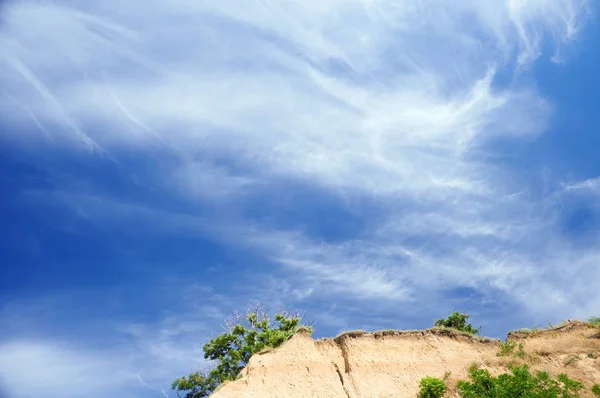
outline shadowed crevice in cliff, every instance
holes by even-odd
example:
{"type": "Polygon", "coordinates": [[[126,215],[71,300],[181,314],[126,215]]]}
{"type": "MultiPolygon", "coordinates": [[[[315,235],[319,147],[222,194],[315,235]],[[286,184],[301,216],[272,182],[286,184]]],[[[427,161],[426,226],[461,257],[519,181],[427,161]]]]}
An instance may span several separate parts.
{"type": "Polygon", "coordinates": [[[337,364],[334,364],[334,366],[339,377],[340,382],[348,398],[350,398],[350,395],[347,390],[345,385],[344,378],[337,364]]]}

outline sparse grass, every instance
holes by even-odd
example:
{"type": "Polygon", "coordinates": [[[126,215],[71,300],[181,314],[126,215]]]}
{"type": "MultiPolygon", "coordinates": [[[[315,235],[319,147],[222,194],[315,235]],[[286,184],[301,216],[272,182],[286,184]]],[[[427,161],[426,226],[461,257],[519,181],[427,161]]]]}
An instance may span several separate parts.
{"type": "Polygon", "coordinates": [[[574,355],[570,355],[564,363],[565,368],[566,367],[569,366],[573,364],[579,359],[578,356],[574,355]]]}
{"type": "Polygon", "coordinates": [[[482,336],[477,336],[465,331],[450,327],[436,326],[436,327],[422,331],[417,331],[421,333],[428,332],[438,335],[451,337],[460,336],[468,337],[470,339],[483,343],[495,343],[500,341],[499,339],[482,336]]]}
{"type": "Polygon", "coordinates": [[[447,371],[444,374],[443,379],[446,383],[450,377],[452,373],[453,372],[447,371]]]}
{"type": "MultiPolygon", "coordinates": [[[[518,339],[523,337],[523,339],[535,336],[540,333],[549,330],[551,330],[551,328],[537,327],[533,328],[523,328],[509,331],[508,333],[508,337],[514,336],[518,339]]],[[[557,328],[553,326],[552,329],[553,328],[557,328]]]]}
{"type": "Polygon", "coordinates": [[[589,337],[600,339],[600,321],[600,317],[591,317],[587,322],[583,322],[571,319],[562,322],[558,324],[553,324],[549,321],[547,327],[524,328],[512,330],[508,332],[508,337],[511,338],[516,338],[516,339],[532,337],[544,332],[560,330],[562,328],[574,322],[586,323],[599,329],[599,332],[589,337]]]}
{"type": "Polygon", "coordinates": [[[523,343],[519,343],[518,348],[518,349],[514,354],[517,358],[524,359],[526,355],[526,352],[525,352],[523,343]]]}
{"type": "Polygon", "coordinates": [[[588,323],[589,323],[595,326],[599,326],[600,328],[600,317],[592,317],[588,319],[588,323]]]}
{"type": "Polygon", "coordinates": [[[530,364],[531,365],[538,365],[543,362],[542,361],[541,357],[532,355],[527,355],[527,359],[525,359],[525,362],[530,364]]]}
{"type": "Polygon", "coordinates": [[[407,333],[416,332],[416,330],[400,331],[389,329],[385,329],[387,330],[382,330],[374,332],[373,334],[375,338],[379,338],[387,336],[391,336],[398,335],[403,333],[407,333]]]}
{"type": "Polygon", "coordinates": [[[522,336],[526,337],[539,330],[539,328],[532,329],[528,328],[522,328],[520,329],[512,330],[508,332],[508,335],[515,334],[520,335],[524,335],[522,336]]]}
{"type": "MultiPolygon", "coordinates": [[[[300,326],[299,326],[295,333],[301,333],[305,332],[309,334],[312,334],[312,330],[310,326],[302,325],[300,326]]],[[[292,337],[291,335],[290,338],[292,337]]]]}
{"type": "Polygon", "coordinates": [[[500,342],[500,340],[495,338],[480,336],[472,336],[474,340],[484,343],[493,343],[500,342]]]}
{"type": "Polygon", "coordinates": [[[527,328],[519,328],[521,329],[514,330],[511,332],[526,333],[530,333],[534,331],[535,330],[539,330],[539,328],[533,328],[535,329],[527,328]]]}
{"type": "Polygon", "coordinates": [[[333,339],[337,343],[341,342],[344,338],[356,338],[364,335],[368,333],[367,332],[362,330],[354,330],[350,331],[346,331],[341,333],[333,339]]]}
{"type": "Polygon", "coordinates": [[[496,356],[508,356],[512,355],[517,344],[513,341],[507,341],[500,344],[498,354],[497,352],[496,356]]]}
{"type": "Polygon", "coordinates": [[[563,321],[558,324],[554,325],[550,322],[548,322],[548,327],[546,328],[541,329],[543,330],[554,330],[559,329],[567,325],[573,321],[574,320],[566,320],[568,321],[563,321]]]}
{"type": "Polygon", "coordinates": [[[515,341],[507,341],[499,344],[499,352],[495,355],[500,356],[513,356],[522,359],[524,359],[526,355],[524,348],[524,344],[522,343],[517,344],[515,341]]]}
{"type": "Polygon", "coordinates": [[[549,325],[548,329],[555,329],[560,328],[572,322],[572,320],[563,320],[563,321],[556,325],[554,325],[550,322],[548,323],[549,325]]]}
{"type": "Polygon", "coordinates": [[[511,359],[506,366],[510,369],[513,368],[517,367],[521,364],[515,359],[511,359]]]}

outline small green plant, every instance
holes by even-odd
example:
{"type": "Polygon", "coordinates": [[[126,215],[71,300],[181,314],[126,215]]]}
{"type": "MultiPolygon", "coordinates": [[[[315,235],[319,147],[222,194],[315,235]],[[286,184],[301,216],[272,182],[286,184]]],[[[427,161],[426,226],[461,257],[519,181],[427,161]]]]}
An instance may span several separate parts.
{"type": "Polygon", "coordinates": [[[591,351],[587,353],[587,357],[590,358],[594,359],[598,358],[598,356],[595,352],[591,351]]]}
{"type": "Polygon", "coordinates": [[[516,346],[516,342],[512,341],[500,342],[499,350],[497,354],[495,355],[500,356],[511,356],[514,352],[514,350],[516,346]]]}
{"type": "Polygon", "coordinates": [[[518,344],[514,341],[507,341],[499,345],[499,352],[495,355],[500,356],[513,356],[521,359],[525,358],[526,354],[523,343],[518,344]],[[518,350],[514,350],[518,347],[518,350]]]}
{"type": "Polygon", "coordinates": [[[434,326],[451,328],[468,333],[474,335],[480,332],[481,328],[473,328],[472,324],[467,324],[467,320],[469,317],[469,315],[457,312],[455,312],[446,319],[443,318],[435,321],[434,326]]]}
{"type": "Polygon", "coordinates": [[[441,398],[446,392],[448,388],[443,380],[437,378],[431,377],[426,377],[420,380],[420,389],[419,393],[418,398],[441,398]]]}
{"type": "Polygon", "coordinates": [[[597,397],[600,397],[600,384],[595,384],[592,388],[591,390],[593,394],[597,397]]]}
{"type": "Polygon", "coordinates": [[[578,358],[576,355],[572,355],[564,362],[564,366],[566,367],[574,363],[578,358]]]}
{"type": "Polygon", "coordinates": [[[457,385],[459,396],[463,398],[556,398],[578,398],[580,390],[584,388],[583,384],[569,378],[564,374],[558,375],[557,379],[553,379],[547,372],[538,372],[531,374],[527,365],[510,366],[511,373],[505,373],[497,377],[492,377],[488,371],[473,364],[469,369],[469,375],[470,381],[459,381],[457,385]]]}
{"type": "Polygon", "coordinates": [[[524,359],[526,355],[526,353],[524,349],[524,345],[523,343],[519,343],[517,352],[514,354],[517,358],[522,359],[524,359]]]}

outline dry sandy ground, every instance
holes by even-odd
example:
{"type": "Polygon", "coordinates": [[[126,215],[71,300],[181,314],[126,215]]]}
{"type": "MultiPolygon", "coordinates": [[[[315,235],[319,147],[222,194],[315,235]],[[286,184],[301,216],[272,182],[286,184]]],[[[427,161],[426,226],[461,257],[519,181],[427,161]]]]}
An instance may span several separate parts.
{"type": "Polygon", "coordinates": [[[426,376],[445,378],[450,388],[448,396],[458,397],[455,389],[457,380],[466,379],[469,366],[474,362],[480,364],[495,375],[507,372],[507,365],[512,361],[529,364],[532,370],[544,370],[555,376],[562,372],[585,384],[587,390],[581,397],[592,397],[590,389],[593,384],[600,383],[600,338],[595,337],[599,331],[587,324],[575,321],[556,328],[534,332],[527,335],[511,334],[508,339],[523,342],[527,356],[523,359],[497,356],[500,340],[473,337],[447,329],[433,329],[422,331],[387,331],[371,333],[351,332],[341,335],[334,339],[313,340],[307,332],[300,331],[281,347],[255,355],[236,381],[228,382],[213,394],[214,398],[236,397],[259,398],[333,397],[346,398],[371,397],[376,398],[417,397],[419,380],[426,376]]]}

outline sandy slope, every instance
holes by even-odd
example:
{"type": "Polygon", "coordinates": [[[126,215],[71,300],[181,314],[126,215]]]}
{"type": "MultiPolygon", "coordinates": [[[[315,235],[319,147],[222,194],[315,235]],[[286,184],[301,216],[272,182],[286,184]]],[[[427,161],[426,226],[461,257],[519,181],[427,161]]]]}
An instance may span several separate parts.
{"type": "Polygon", "coordinates": [[[300,331],[281,347],[254,356],[237,380],[226,384],[214,394],[214,398],[237,397],[259,398],[278,397],[337,397],[341,398],[368,397],[417,397],[419,379],[426,376],[445,377],[452,391],[448,396],[457,396],[454,389],[458,379],[466,379],[467,369],[474,362],[481,364],[495,374],[505,373],[510,361],[526,362],[535,370],[546,370],[555,376],[561,372],[586,384],[587,390],[581,397],[592,397],[589,388],[595,383],[600,383],[600,338],[590,338],[599,331],[586,324],[579,322],[571,322],[561,327],[537,332],[527,335],[512,334],[508,338],[524,342],[527,355],[524,360],[497,356],[499,340],[476,338],[446,329],[434,329],[423,331],[389,331],[370,333],[357,332],[344,334],[334,339],[313,340],[306,332],[300,331]]]}

